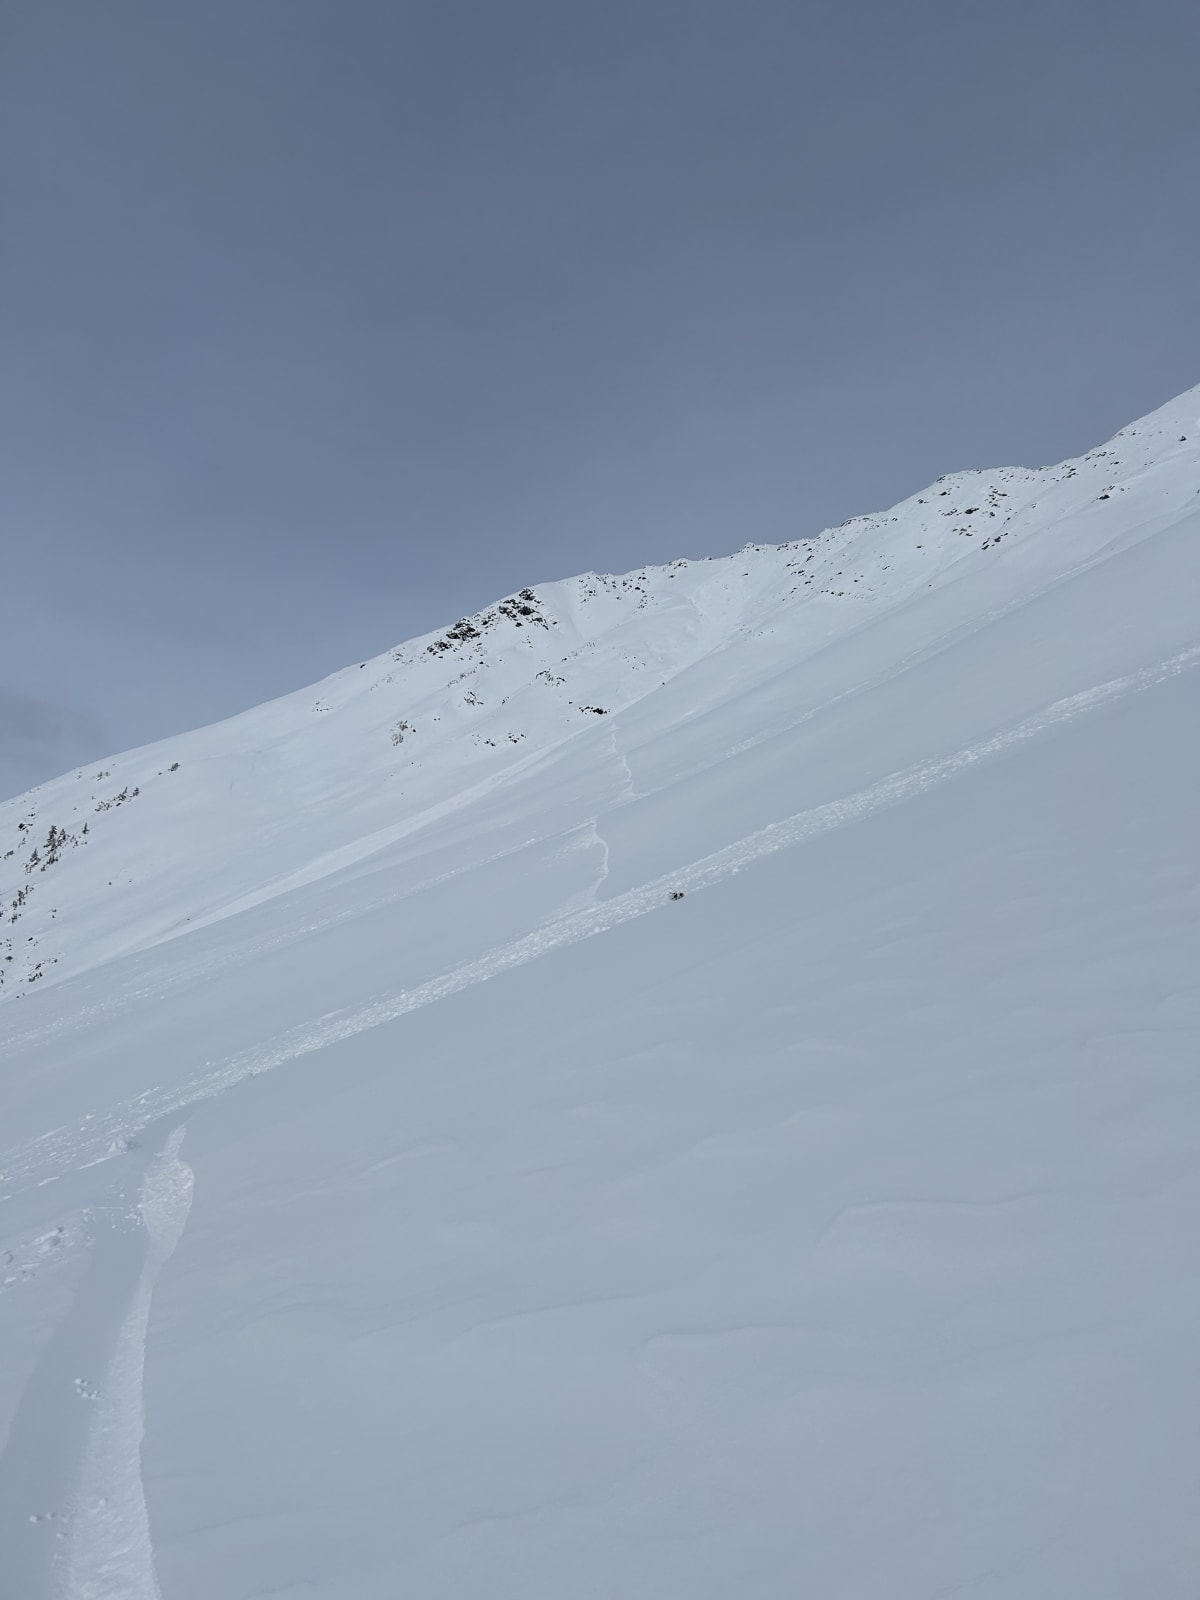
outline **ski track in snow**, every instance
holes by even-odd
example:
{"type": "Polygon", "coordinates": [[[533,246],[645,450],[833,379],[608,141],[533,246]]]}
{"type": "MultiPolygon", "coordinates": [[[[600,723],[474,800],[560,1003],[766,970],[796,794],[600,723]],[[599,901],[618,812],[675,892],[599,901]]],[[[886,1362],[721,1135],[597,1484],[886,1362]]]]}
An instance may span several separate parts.
{"type": "Polygon", "coordinates": [[[611,743],[610,754],[617,762],[622,770],[624,787],[620,796],[620,802],[624,803],[638,798],[632,771],[627,757],[619,742],[618,731],[615,725],[610,731],[611,743]]]}
{"type": "Polygon", "coordinates": [[[140,1151],[91,1217],[92,1261],[71,1309],[49,1341],[23,1394],[0,1467],[0,1575],[12,1600],[159,1600],[140,1462],[143,1427],[143,1369],[152,1293],[156,1277],[181,1236],[191,1202],[192,1173],[178,1157],[184,1129],[176,1126],[148,1141],[149,1157],[140,1151]]]}
{"type": "MultiPolygon", "coordinates": [[[[155,1088],[104,1112],[91,1114],[84,1123],[61,1127],[7,1153],[0,1168],[0,1199],[31,1186],[41,1178],[116,1155],[149,1124],[178,1115],[254,1076],[388,1022],[562,948],[578,943],[664,907],[671,891],[697,892],[715,885],[763,859],[905,801],[1076,718],[1164,682],[1200,664],[1200,645],[1194,645],[1164,660],[1063,699],[1024,720],[948,756],[917,764],[841,799],[799,812],[619,896],[583,906],[414,988],[309,1021],[219,1063],[186,1084],[155,1088]]],[[[593,824],[589,825],[595,842],[603,844],[593,824]]]]}
{"type": "MultiPolygon", "coordinates": [[[[329,1014],[227,1060],[185,1086],[156,1089],[74,1127],[59,1128],[9,1155],[1,1178],[12,1200],[17,1186],[28,1202],[50,1179],[116,1159],[126,1162],[126,1178],[94,1213],[93,1260],[72,1309],[51,1339],[23,1395],[0,1468],[0,1570],[16,1600],[160,1600],[140,1466],[145,1346],[154,1281],[182,1234],[191,1201],[192,1173],[179,1158],[182,1113],[238,1083],[663,907],[671,891],[702,891],[775,854],[907,800],[1079,716],[1168,680],[1200,663],[1200,645],[1169,659],[1056,702],[1034,716],[944,758],[921,763],[845,797],[775,822],[684,867],[606,901],[596,900],[427,983],[349,1011],[329,1014]],[[148,1158],[138,1155],[133,1136],[147,1133],[148,1158]]],[[[607,875],[607,847],[594,821],[584,827],[582,843],[604,851],[594,895],[607,875]]]]}
{"type": "MultiPolygon", "coordinates": [[[[437,821],[465,808],[472,801],[501,790],[522,779],[577,735],[570,733],[552,741],[452,797],[422,808],[417,814],[357,840],[274,881],[166,932],[146,949],[178,939],[364,861],[437,821]]],[[[897,676],[940,655],[969,634],[976,633],[1111,558],[1115,549],[1111,543],[1039,584],[941,632],[891,663],[886,669],[813,706],[783,726],[775,726],[736,743],[722,752],[725,759],[751,751],[786,731],[793,731],[843,703],[861,698],[897,676]]],[[[506,847],[483,860],[451,868],[405,888],[390,891],[296,930],[255,941],[255,953],[292,944],[299,934],[337,927],[369,910],[400,902],[494,861],[517,853],[540,841],[536,836],[506,847]]],[[[150,986],[123,991],[76,1014],[76,1022],[85,1015],[99,1016],[160,994],[203,973],[214,973],[246,956],[235,940],[226,950],[211,952],[204,960],[150,986]]],[[[619,805],[660,792],[659,788],[640,793],[615,725],[609,731],[608,756],[621,768],[623,788],[615,803],[619,805]]],[[[13,1050],[52,1037],[64,1024],[61,1020],[42,1024],[9,1040],[13,1050]]],[[[1142,541],[1175,525],[1180,517],[1174,508],[1145,524],[1142,541]]],[[[599,817],[591,823],[595,842],[606,852],[601,881],[607,876],[607,844],[598,831],[599,817]]],[[[581,909],[574,898],[564,908],[567,914],[581,909]]],[[[84,964],[75,975],[93,970],[84,964]]]]}

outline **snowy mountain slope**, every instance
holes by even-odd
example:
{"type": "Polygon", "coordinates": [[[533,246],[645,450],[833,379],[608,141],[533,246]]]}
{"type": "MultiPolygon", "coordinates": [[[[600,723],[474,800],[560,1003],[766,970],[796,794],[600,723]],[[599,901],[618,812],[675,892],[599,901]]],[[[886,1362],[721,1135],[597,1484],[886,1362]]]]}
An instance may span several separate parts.
{"type": "Polygon", "coordinates": [[[1200,391],[1192,391],[1075,463],[950,477],[895,509],[799,544],[538,588],[243,717],[69,775],[0,808],[9,967],[0,1017],[0,1280],[0,1566],[18,1595],[688,1595],[1188,1595],[1195,1570],[1197,1292],[1189,1262],[1197,1217],[1198,874],[1193,831],[1200,643],[1200,391]]]}
{"type": "MultiPolygon", "coordinates": [[[[597,805],[620,791],[623,730],[645,725],[655,744],[721,706],[732,735],[747,694],[778,699],[780,733],[839,695],[858,693],[905,665],[1097,562],[1185,523],[1200,475],[1199,404],[1190,394],[1122,432],[1107,447],[1053,468],[955,474],[886,514],[855,520],[814,540],[611,578],[590,575],[515,595],[484,612],[233,720],[75,772],[0,806],[0,901],[6,908],[2,996],[16,993],[363,861],[406,838],[409,859],[443,831],[448,811],[492,810],[497,785],[516,791],[512,809],[526,816],[530,785],[544,792],[546,761],[592,769],[597,805]],[[641,708],[616,731],[602,719],[641,708]]],[[[722,759],[705,735],[705,760],[722,759]]]]}

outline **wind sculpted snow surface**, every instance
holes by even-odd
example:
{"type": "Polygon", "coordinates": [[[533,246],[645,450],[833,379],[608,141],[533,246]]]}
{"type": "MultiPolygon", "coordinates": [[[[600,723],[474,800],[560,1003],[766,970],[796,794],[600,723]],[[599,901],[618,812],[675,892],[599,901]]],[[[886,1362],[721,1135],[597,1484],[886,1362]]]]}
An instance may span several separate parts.
{"type": "Polygon", "coordinates": [[[1197,1031],[1200,1015],[1195,731],[1200,703],[1200,392],[1192,391],[1080,460],[1044,470],[956,474],[889,512],[797,544],[540,587],[246,716],[66,776],[0,808],[5,983],[0,995],[0,1593],[15,1600],[468,1597],[1018,1597],[1193,1596],[1200,1552],[1197,1031]]]}

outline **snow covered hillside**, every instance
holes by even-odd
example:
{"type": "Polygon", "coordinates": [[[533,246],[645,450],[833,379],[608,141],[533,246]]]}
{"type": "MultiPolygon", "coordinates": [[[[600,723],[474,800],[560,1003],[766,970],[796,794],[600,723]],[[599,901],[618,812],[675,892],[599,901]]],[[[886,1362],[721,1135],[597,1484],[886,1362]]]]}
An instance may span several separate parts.
{"type": "Polygon", "coordinates": [[[1200,1290],[1193,1263],[1200,1190],[1200,863],[1195,849],[1200,643],[1200,390],[1191,391],[1080,459],[1047,469],[957,473],[898,506],[803,542],[540,586],[244,716],[79,770],[0,806],[0,1594],[13,1600],[469,1597],[1014,1597],[1193,1596],[1200,1555],[1200,1290]]]}

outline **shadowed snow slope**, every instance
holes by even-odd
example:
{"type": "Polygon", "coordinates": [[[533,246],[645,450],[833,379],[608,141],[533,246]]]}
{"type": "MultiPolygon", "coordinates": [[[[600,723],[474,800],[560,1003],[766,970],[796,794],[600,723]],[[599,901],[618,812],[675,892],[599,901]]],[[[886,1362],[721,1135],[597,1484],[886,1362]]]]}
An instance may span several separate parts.
{"type": "Polygon", "coordinates": [[[1200,391],[1191,391],[1081,459],[1047,469],[957,473],[890,511],[788,546],[545,585],[238,718],[71,773],[0,807],[0,1150],[0,1592],[17,1600],[468,1597],[893,1600],[922,1597],[1192,1596],[1198,1562],[1200,1295],[1196,1286],[1200,867],[1195,842],[1200,656],[1200,391]]]}

